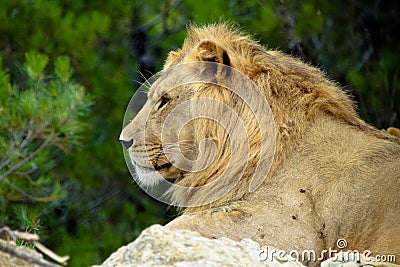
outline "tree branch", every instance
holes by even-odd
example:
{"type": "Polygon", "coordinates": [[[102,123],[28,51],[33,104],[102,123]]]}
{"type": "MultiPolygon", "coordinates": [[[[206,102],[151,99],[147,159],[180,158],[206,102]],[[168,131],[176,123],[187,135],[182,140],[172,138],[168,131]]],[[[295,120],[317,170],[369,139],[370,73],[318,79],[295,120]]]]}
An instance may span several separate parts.
{"type": "Polygon", "coordinates": [[[6,177],[17,170],[25,164],[31,160],[45,148],[54,140],[55,135],[53,134],[45,140],[38,149],[25,158],[25,159],[11,167],[11,168],[7,170],[4,174],[0,175],[0,182],[6,178],[4,177],[6,177]]]}
{"type": "Polygon", "coordinates": [[[4,182],[9,185],[19,193],[23,196],[27,198],[29,200],[34,202],[38,202],[39,200],[39,199],[33,196],[32,196],[23,190],[21,189],[13,183],[8,180],[9,179],[4,179],[4,182]]]}

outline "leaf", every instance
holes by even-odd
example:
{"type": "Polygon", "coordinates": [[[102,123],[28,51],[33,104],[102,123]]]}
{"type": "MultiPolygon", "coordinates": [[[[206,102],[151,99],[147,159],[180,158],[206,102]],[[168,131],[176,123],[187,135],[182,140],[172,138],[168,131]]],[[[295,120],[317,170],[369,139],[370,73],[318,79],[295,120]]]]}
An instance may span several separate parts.
{"type": "Polygon", "coordinates": [[[3,70],[2,62],[3,60],[2,56],[0,54],[0,115],[3,108],[3,105],[5,105],[7,99],[12,91],[12,89],[11,85],[9,81],[9,77],[7,71],[3,70]]]}
{"type": "Polygon", "coordinates": [[[63,83],[67,83],[69,80],[72,74],[72,72],[70,64],[70,60],[68,56],[61,56],[57,58],[55,62],[55,73],[58,79],[60,79],[63,83]]]}
{"type": "Polygon", "coordinates": [[[47,65],[49,59],[47,55],[44,55],[34,51],[30,51],[30,52],[25,53],[25,62],[23,65],[29,77],[35,80],[38,80],[42,75],[47,65]]]}
{"type": "Polygon", "coordinates": [[[19,115],[22,115],[21,119],[24,118],[29,118],[37,107],[37,99],[35,91],[31,90],[25,90],[27,91],[23,91],[19,96],[18,103],[22,112],[23,113],[19,115]]]}

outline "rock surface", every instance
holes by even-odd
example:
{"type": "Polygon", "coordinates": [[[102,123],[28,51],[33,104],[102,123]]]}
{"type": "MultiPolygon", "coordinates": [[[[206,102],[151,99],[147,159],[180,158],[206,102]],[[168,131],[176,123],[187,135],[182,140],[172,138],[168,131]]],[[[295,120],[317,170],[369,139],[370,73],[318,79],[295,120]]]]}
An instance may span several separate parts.
{"type": "Polygon", "coordinates": [[[214,266],[255,266],[304,266],[298,262],[284,261],[278,259],[262,261],[259,260],[261,250],[259,244],[249,239],[245,239],[240,242],[236,242],[227,238],[211,239],[206,238],[195,232],[185,230],[177,231],[171,231],[159,225],[153,225],[143,231],[139,237],[134,241],[126,246],[120,248],[107,259],[103,264],[98,266],[106,267],[139,266],[145,267],[146,266],[173,266],[180,267],[189,266],[193,267],[214,266]]]}
{"type": "MultiPolygon", "coordinates": [[[[131,267],[135,266],[142,267],[205,267],[224,266],[245,267],[249,266],[256,267],[260,266],[279,267],[295,266],[300,267],[305,267],[300,262],[290,259],[288,255],[278,258],[279,253],[271,254],[272,251],[277,252],[281,251],[272,247],[260,247],[260,245],[250,239],[243,239],[240,243],[227,238],[209,239],[204,237],[196,232],[185,230],[179,230],[172,231],[160,225],[153,225],[143,231],[139,237],[134,241],[126,246],[122,247],[112,254],[102,265],[92,266],[93,267],[131,267]]],[[[340,252],[334,257],[322,262],[321,267],[337,267],[341,266],[350,267],[400,267],[399,265],[382,262],[374,262],[373,258],[367,259],[363,257],[354,260],[354,254],[345,252],[340,252]]]]}
{"type": "MultiPolygon", "coordinates": [[[[31,262],[25,259],[19,258],[21,257],[16,257],[12,255],[1,250],[0,251],[0,267],[11,267],[15,266],[22,267],[39,267],[43,265],[38,265],[31,262]]],[[[39,253],[34,250],[21,246],[16,246],[13,242],[9,242],[0,239],[0,246],[3,248],[9,248],[16,251],[18,253],[22,255],[26,255],[26,257],[30,257],[39,259],[43,259],[43,255],[39,253]]]]}

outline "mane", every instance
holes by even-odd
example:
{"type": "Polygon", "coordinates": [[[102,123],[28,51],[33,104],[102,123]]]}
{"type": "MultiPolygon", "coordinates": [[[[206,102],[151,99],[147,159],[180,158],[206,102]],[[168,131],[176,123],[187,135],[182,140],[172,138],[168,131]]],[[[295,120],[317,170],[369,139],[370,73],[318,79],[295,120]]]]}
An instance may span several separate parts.
{"type": "MultiPolygon", "coordinates": [[[[203,26],[188,25],[187,30],[187,36],[181,49],[171,52],[166,62],[165,67],[180,63],[202,40],[209,40],[214,42],[226,50],[231,57],[234,67],[245,74],[250,78],[267,93],[268,100],[272,100],[276,98],[286,99],[288,103],[299,102],[299,100],[308,103],[310,118],[315,114],[311,111],[319,110],[341,119],[351,125],[360,127],[365,130],[373,132],[377,130],[359,118],[357,113],[355,104],[336,82],[331,81],[323,71],[304,62],[299,59],[287,55],[277,50],[268,50],[256,41],[250,36],[242,33],[233,24],[219,23],[203,26]],[[268,84],[268,89],[264,86],[268,84]]],[[[378,134],[378,136],[387,139],[387,135],[382,135],[378,134]]]]}
{"type": "MultiPolygon", "coordinates": [[[[353,100],[342,90],[338,84],[330,80],[324,72],[319,69],[292,57],[275,50],[268,50],[248,36],[240,33],[234,26],[226,24],[212,24],[204,27],[189,26],[187,36],[181,49],[171,52],[165,64],[165,68],[182,62],[199,61],[197,48],[202,41],[208,40],[216,44],[228,54],[232,67],[248,76],[259,88],[270,104],[275,121],[277,136],[276,158],[271,170],[270,175],[281,164],[304,135],[316,117],[322,114],[338,120],[350,126],[382,139],[400,143],[399,139],[382,132],[369,125],[358,117],[353,100]]],[[[244,192],[233,190],[235,197],[245,196],[244,192]]],[[[243,191],[248,189],[245,185],[243,191]]],[[[202,177],[208,177],[206,173],[202,177]]]]}

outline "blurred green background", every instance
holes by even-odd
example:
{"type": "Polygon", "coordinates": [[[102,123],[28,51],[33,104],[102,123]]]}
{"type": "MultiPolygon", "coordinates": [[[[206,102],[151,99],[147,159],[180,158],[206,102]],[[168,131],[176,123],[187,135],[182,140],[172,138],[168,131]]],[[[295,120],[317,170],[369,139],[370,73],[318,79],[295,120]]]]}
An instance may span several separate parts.
{"type": "Polygon", "coordinates": [[[40,234],[43,243],[59,254],[72,256],[68,266],[84,266],[100,263],[119,247],[133,240],[143,228],[155,223],[165,224],[176,216],[176,211],[154,200],[141,191],[133,181],[125,164],[121,146],[118,141],[125,109],[132,95],[143,80],[160,70],[168,51],[180,47],[185,36],[186,23],[202,24],[224,21],[233,23],[271,49],[280,49],[315,65],[326,71],[331,78],[339,82],[357,103],[361,117],[380,128],[400,127],[399,40],[400,1],[312,0],[237,0],[200,2],[195,0],[143,1],[112,0],[108,1],[58,0],[1,0],[0,8],[0,225],[40,234]]]}

